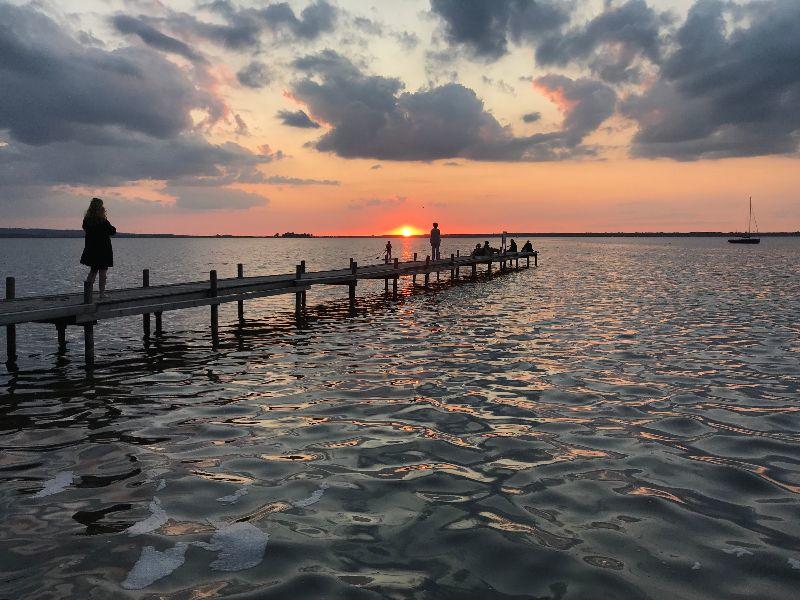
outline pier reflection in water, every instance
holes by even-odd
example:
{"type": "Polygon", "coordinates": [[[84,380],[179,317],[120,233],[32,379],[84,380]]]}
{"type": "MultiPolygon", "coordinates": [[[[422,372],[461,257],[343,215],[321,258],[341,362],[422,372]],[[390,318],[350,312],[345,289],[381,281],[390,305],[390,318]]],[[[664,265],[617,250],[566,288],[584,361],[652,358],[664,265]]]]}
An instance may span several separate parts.
{"type": "MultiPolygon", "coordinates": [[[[234,308],[221,310],[221,347],[212,352],[204,309],[165,321],[165,337],[144,347],[137,318],[98,330],[98,366],[87,376],[76,336],[65,356],[52,355],[52,331],[27,333],[18,374],[3,373],[0,409],[0,598],[202,597],[429,597],[433,598],[572,597],[790,598],[800,582],[798,361],[800,296],[796,240],[767,240],[754,252],[712,240],[543,240],[540,268],[477,283],[405,296],[400,303],[387,302],[378,281],[355,318],[348,318],[346,295],[338,291],[309,298],[309,320],[298,328],[289,302],[270,299],[248,306],[248,321],[239,328],[234,308]]],[[[170,265],[155,263],[159,253],[179,257],[199,273],[246,255],[260,264],[247,270],[278,272],[300,256],[318,255],[334,264],[370,248],[364,240],[259,241],[211,240],[127,241],[126,257],[113,282],[135,281],[143,262],[168,282],[170,265]]],[[[58,260],[27,248],[46,285],[61,289],[58,260]]],[[[20,290],[48,291],[21,277],[20,290]]],[[[69,256],[70,240],[53,240],[66,246],[57,255],[69,256]]]]}

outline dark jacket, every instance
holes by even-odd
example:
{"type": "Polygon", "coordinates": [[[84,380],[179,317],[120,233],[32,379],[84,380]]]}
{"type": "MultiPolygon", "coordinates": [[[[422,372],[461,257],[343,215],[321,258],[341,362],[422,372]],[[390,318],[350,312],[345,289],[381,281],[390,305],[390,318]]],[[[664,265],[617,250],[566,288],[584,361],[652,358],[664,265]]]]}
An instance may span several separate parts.
{"type": "Polygon", "coordinates": [[[508,250],[509,252],[514,253],[518,253],[516,241],[512,240],[511,240],[508,250]]]}
{"type": "Polygon", "coordinates": [[[80,263],[93,268],[104,269],[113,266],[113,252],[110,237],[116,234],[116,229],[109,223],[107,219],[99,220],[92,220],[84,218],[82,227],[85,232],[85,246],[80,261],[80,263]]]}

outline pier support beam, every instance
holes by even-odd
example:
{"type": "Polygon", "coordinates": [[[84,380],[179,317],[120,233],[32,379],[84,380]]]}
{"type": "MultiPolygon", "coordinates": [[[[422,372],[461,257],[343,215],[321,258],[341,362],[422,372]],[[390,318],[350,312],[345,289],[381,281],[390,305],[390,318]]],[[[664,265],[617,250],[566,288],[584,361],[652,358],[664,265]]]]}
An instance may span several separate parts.
{"type": "MultiPolygon", "coordinates": [[[[94,322],[88,322],[83,325],[84,331],[84,347],[85,363],[87,367],[93,367],[95,359],[94,338],[94,322]]],[[[84,282],[84,291],[83,304],[93,304],[92,293],[93,295],[93,284],[90,282],[84,282]]]]}
{"type": "Polygon", "coordinates": [[[534,253],[534,266],[537,267],[538,267],[538,252],[536,253],[534,253]]]}
{"type": "MultiPolygon", "coordinates": [[[[219,345],[219,307],[216,303],[210,306],[212,345],[215,348],[219,345]]],[[[211,270],[209,282],[210,283],[209,296],[213,298],[218,296],[218,279],[216,270],[211,270]]]]}
{"type": "MultiPolygon", "coordinates": [[[[298,321],[302,318],[303,302],[303,291],[298,291],[295,295],[295,317],[298,321]]],[[[299,287],[302,277],[303,273],[304,264],[301,263],[296,266],[296,278],[295,276],[296,283],[299,287]]]]}
{"type": "Polygon", "coordinates": [[[63,355],[66,351],[66,322],[60,321],[55,323],[56,328],[57,332],[58,346],[58,353],[63,355]]]}
{"type": "Polygon", "coordinates": [[[348,284],[349,292],[349,312],[352,317],[356,314],[356,291],[357,279],[355,279],[357,272],[358,266],[356,261],[351,258],[351,273],[354,278],[351,283],[348,284]]]}
{"type": "MultiPolygon", "coordinates": [[[[15,365],[17,361],[16,340],[16,325],[6,325],[6,340],[7,344],[6,353],[7,358],[6,363],[9,367],[15,365]]],[[[15,297],[15,277],[7,277],[5,285],[5,298],[12,301],[15,297]]]]}
{"type": "Polygon", "coordinates": [[[491,259],[487,264],[487,273],[490,277],[491,276],[492,270],[492,264],[491,259]]]}
{"type": "Polygon", "coordinates": [[[450,272],[450,276],[451,284],[455,279],[455,254],[451,253],[450,262],[451,267],[450,272]]]}
{"type": "Polygon", "coordinates": [[[473,280],[477,278],[477,265],[478,264],[474,263],[471,265],[472,271],[472,278],[473,280]]]}
{"type": "Polygon", "coordinates": [[[425,268],[426,270],[424,276],[424,287],[428,288],[429,284],[430,276],[429,270],[430,264],[430,256],[426,256],[425,263],[425,268]]]}
{"type": "Polygon", "coordinates": [[[526,256],[526,268],[530,268],[530,257],[528,256],[526,256]]]}
{"type": "MultiPolygon", "coordinates": [[[[150,328],[151,322],[149,313],[142,314],[143,326],[143,335],[145,339],[150,338],[150,328]]],[[[149,269],[143,269],[142,274],[142,287],[145,288],[149,287],[150,284],[149,279],[149,269]]]]}
{"type": "MultiPolygon", "coordinates": [[[[458,266],[456,266],[455,273],[456,280],[459,280],[460,278],[460,270],[458,266]]],[[[457,250],[456,252],[456,256],[457,258],[460,257],[460,250],[457,250]]]]}
{"type": "Polygon", "coordinates": [[[398,283],[399,275],[397,274],[399,270],[399,259],[394,257],[394,269],[396,274],[393,278],[392,292],[392,296],[393,300],[398,300],[398,283]]]}
{"type": "MultiPolygon", "coordinates": [[[[416,277],[417,275],[415,271],[412,275],[412,286],[416,286],[416,277]]],[[[413,255],[413,261],[417,263],[418,258],[418,254],[415,252],[413,255]]]]}
{"type": "MultiPolygon", "coordinates": [[[[237,303],[237,309],[238,319],[241,324],[244,320],[244,302],[240,299],[237,303]]],[[[237,278],[241,279],[244,278],[244,272],[242,263],[237,263],[237,278]]]]}
{"type": "Polygon", "coordinates": [[[155,334],[158,338],[163,335],[162,311],[158,311],[154,313],[155,315],[155,334]]]}

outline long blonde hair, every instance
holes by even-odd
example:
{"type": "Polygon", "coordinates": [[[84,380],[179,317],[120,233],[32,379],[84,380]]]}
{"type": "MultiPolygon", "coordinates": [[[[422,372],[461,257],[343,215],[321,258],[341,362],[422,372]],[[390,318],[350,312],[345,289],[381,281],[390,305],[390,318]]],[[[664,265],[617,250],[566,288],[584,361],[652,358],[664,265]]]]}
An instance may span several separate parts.
{"type": "Polygon", "coordinates": [[[93,221],[100,221],[107,218],[106,211],[102,199],[94,197],[91,201],[87,210],[84,218],[93,221]]]}

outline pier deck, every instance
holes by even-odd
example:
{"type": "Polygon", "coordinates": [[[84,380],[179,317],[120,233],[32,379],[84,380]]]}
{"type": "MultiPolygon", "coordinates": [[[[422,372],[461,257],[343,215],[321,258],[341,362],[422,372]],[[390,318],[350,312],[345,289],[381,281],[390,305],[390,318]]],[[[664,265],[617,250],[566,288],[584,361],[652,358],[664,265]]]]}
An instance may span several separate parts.
{"type": "Polygon", "coordinates": [[[5,325],[7,333],[7,364],[12,367],[16,362],[16,325],[28,323],[48,323],[56,326],[60,348],[65,345],[64,329],[71,324],[83,326],[86,345],[85,357],[88,365],[94,362],[93,327],[97,321],[142,314],[144,335],[150,336],[150,314],[156,316],[156,336],[162,332],[162,312],[204,306],[211,306],[212,340],[218,340],[218,304],[239,302],[239,318],[243,320],[243,303],[250,299],[283,294],[296,294],[295,310],[299,319],[305,309],[307,292],[313,285],[347,285],[349,289],[350,310],[354,313],[356,305],[355,291],[358,280],[384,280],[387,293],[392,280],[392,297],[397,299],[397,282],[400,277],[424,276],[424,285],[429,285],[429,274],[450,271],[451,280],[464,280],[459,271],[471,268],[465,279],[475,278],[478,265],[485,265],[491,274],[492,264],[498,265],[501,271],[520,268],[521,258],[529,268],[531,259],[538,265],[538,253],[534,252],[497,254],[490,256],[452,256],[439,260],[418,260],[377,264],[360,267],[352,260],[349,268],[306,273],[303,261],[292,274],[244,277],[243,266],[238,264],[237,277],[217,279],[217,271],[211,271],[209,280],[154,286],[149,286],[149,270],[143,270],[143,287],[110,290],[102,300],[94,297],[91,286],[85,285],[83,294],[64,294],[16,298],[15,281],[10,277],[6,279],[6,300],[0,300],[0,325],[5,325]]]}

